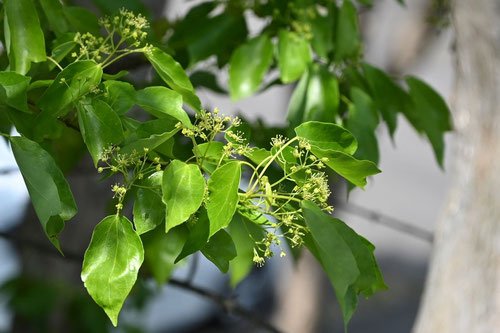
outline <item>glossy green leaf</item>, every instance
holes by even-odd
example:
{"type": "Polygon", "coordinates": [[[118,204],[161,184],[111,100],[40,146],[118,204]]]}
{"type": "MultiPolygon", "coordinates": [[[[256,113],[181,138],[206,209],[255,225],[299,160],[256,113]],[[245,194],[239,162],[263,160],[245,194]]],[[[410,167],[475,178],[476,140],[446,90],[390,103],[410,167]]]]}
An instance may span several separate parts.
{"type": "Polygon", "coordinates": [[[172,228],[186,221],[192,214],[196,212],[202,203],[205,192],[205,181],[197,164],[187,164],[178,160],[173,160],[164,172],[162,185],[163,195],[163,202],[167,204],[166,223],[166,230],[168,232],[172,228]]]}
{"type": "Polygon", "coordinates": [[[367,182],[366,178],[381,172],[377,167],[376,164],[371,161],[365,160],[358,160],[350,155],[340,151],[319,149],[313,146],[311,150],[314,155],[320,158],[325,158],[329,159],[324,163],[341,176],[348,180],[355,185],[363,189],[367,182]]]}
{"type": "Polygon", "coordinates": [[[239,162],[233,161],[235,162],[230,162],[217,169],[209,178],[208,183],[209,198],[206,207],[210,223],[210,236],[214,235],[219,230],[228,226],[235,212],[238,201],[238,192],[241,176],[241,166],[239,162]]]}
{"type": "Polygon", "coordinates": [[[27,112],[29,113],[27,102],[27,91],[31,78],[14,72],[0,72],[0,104],[6,105],[21,111],[27,112]]]}
{"type": "Polygon", "coordinates": [[[33,205],[36,213],[49,240],[60,250],[58,235],[64,227],[63,221],[71,219],[77,212],[77,208],[72,194],[68,184],[63,174],[50,154],[46,151],[37,143],[23,137],[11,137],[11,143],[12,149],[17,163],[24,179],[33,205]]]}
{"type": "Polygon", "coordinates": [[[338,14],[338,17],[336,29],[336,39],[334,57],[336,62],[342,61],[346,58],[357,56],[361,47],[361,37],[358,22],[356,9],[350,0],[344,0],[342,6],[338,14]]]}
{"type": "Polygon", "coordinates": [[[187,225],[189,229],[189,235],[183,247],[181,252],[175,260],[175,263],[192,254],[202,249],[207,243],[209,238],[210,224],[207,213],[206,209],[203,207],[201,207],[198,214],[197,219],[194,220],[194,223],[188,223],[187,225]]]}
{"type": "Polygon", "coordinates": [[[69,25],[64,15],[62,3],[58,0],[39,0],[44,13],[51,28],[57,36],[59,36],[69,31],[69,25]]]}
{"type": "Polygon", "coordinates": [[[122,142],[124,137],[121,121],[119,117],[108,104],[100,100],[86,98],[77,105],[78,118],[81,133],[85,143],[94,161],[94,165],[96,166],[103,152],[112,145],[122,142]]]}
{"type": "Polygon", "coordinates": [[[354,154],[358,146],[357,142],[352,133],[340,126],[333,124],[314,121],[309,121],[311,122],[304,123],[295,128],[296,135],[305,139],[313,146],[322,149],[340,151],[350,155],[354,154]]]}
{"type": "Polygon", "coordinates": [[[39,100],[38,105],[43,112],[52,117],[63,116],[69,111],[68,107],[73,103],[89,92],[91,87],[97,87],[101,79],[102,73],[102,68],[93,61],[79,61],[69,65],[62,71],[58,74],[54,81],[44,93],[39,100]]]}
{"type": "Polygon", "coordinates": [[[255,242],[254,240],[260,240],[264,237],[264,233],[263,229],[255,224],[250,222],[239,214],[235,214],[228,228],[228,232],[233,240],[236,249],[237,255],[234,259],[230,261],[230,283],[233,288],[247,276],[255,265],[253,261],[255,242]]]}
{"type": "Polygon", "coordinates": [[[445,102],[439,94],[427,84],[414,77],[407,77],[406,81],[410,89],[410,94],[420,120],[421,127],[429,139],[433,148],[436,159],[441,167],[443,167],[443,161],[445,145],[444,140],[444,133],[452,130],[451,117],[450,112],[445,102]]]}
{"type": "Polygon", "coordinates": [[[237,255],[235,246],[231,237],[225,230],[220,230],[211,237],[209,241],[201,250],[204,256],[215,264],[223,273],[227,273],[229,266],[229,262],[237,255]]]}
{"type": "Polygon", "coordinates": [[[108,80],[104,82],[105,91],[107,95],[104,96],[104,100],[117,114],[122,115],[129,111],[135,103],[136,99],[136,93],[135,89],[131,84],[127,82],[111,80],[108,80]]]}
{"type": "Polygon", "coordinates": [[[304,214],[306,224],[310,230],[310,239],[306,239],[306,243],[318,260],[327,274],[334,288],[336,296],[342,310],[344,321],[346,327],[357,306],[359,294],[363,293],[367,297],[373,294],[374,290],[387,289],[384,283],[373,254],[374,247],[339,219],[332,217],[321,211],[314,203],[305,200],[301,204],[304,214]]]}
{"type": "Polygon", "coordinates": [[[356,138],[358,142],[358,148],[354,156],[358,158],[367,159],[378,164],[379,158],[379,153],[377,139],[375,133],[378,123],[378,118],[377,111],[370,97],[359,88],[353,87],[350,94],[353,102],[349,104],[349,117],[347,121],[347,128],[356,138]]]}
{"type": "Polygon", "coordinates": [[[144,150],[145,147],[151,150],[156,148],[164,143],[175,135],[180,129],[176,125],[178,121],[170,117],[166,118],[158,119],[139,124],[133,131],[133,132],[124,142],[120,153],[126,154],[135,151],[141,154],[144,150]]]}
{"type": "Polygon", "coordinates": [[[155,87],[148,87],[137,92],[136,103],[157,118],[162,118],[166,115],[176,118],[188,127],[192,127],[189,117],[182,107],[182,96],[177,92],[167,88],[159,86],[155,87]]]}
{"type": "Polygon", "coordinates": [[[73,28],[73,30],[77,32],[84,33],[89,32],[95,36],[100,36],[100,27],[97,16],[91,11],[85,8],[79,7],[67,6],[63,6],[63,12],[65,17],[69,23],[73,28]]]}
{"type": "Polygon", "coordinates": [[[339,91],[338,82],[334,75],[323,65],[313,64],[308,71],[304,73],[290,100],[288,108],[288,114],[287,118],[292,126],[296,126],[306,121],[316,120],[317,121],[334,122],[338,110],[339,102],[339,91]]]}
{"type": "Polygon", "coordinates": [[[94,300],[107,314],[114,326],[117,326],[118,315],[126,298],[136,281],[138,272],[144,258],[143,244],[138,234],[133,230],[132,223],[124,216],[113,215],[105,218],[95,227],[89,246],[85,253],[82,270],[81,277],[88,292],[94,300]]]}
{"type": "Polygon", "coordinates": [[[146,54],[146,56],[160,77],[174,90],[181,94],[185,102],[198,111],[201,110],[201,103],[199,99],[196,95],[193,87],[187,75],[181,65],[170,56],[158,48],[153,48],[152,52],[146,54]]]}
{"type": "Polygon", "coordinates": [[[256,210],[241,206],[237,206],[237,212],[252,223],[254,223],[259,225],[263,225],[269,223],[269,220],[261,213],[256,211],[256,210]]]}
{"type": "Polygon", "coordinates": [[[10,70],[11,70],[23,75],[29,71],[32,62],[42,62],[46,61],[45,44],[45,40],[36,9],[35,4],[32,0],[5,0],[3,5],[4,19],[5,46],[9,56],[10,70]]]}
{"type": "Polygon", "coordinates": [[[380,111],[389,129],[391,136],[393,136],[397,125],[397,112],[403,112],[408,119],[417,130],[419,130],[419,123],[415,115],[407,112],[411,107],[411,100],[409,95],[386,74],[382,70],[367,64],[363,64],[363,67],[366,78],[373,95],[373,100],[380,111]]]}
{"type": "Polygon", "coordinates": [[[303,38],[296,33],[282,29],[279,32],[278,39],[279,37],[278,46],[278,65],[280,72],[281,82],[288,83],[297,80],[304,72],[307,69],[308,65],[311,61],[311,56],[310,47],[308,41],[303,38]]]}
{"type": "Polygon", "coordinates": [[[264,76],[268,70],[271,64],[273,56],[273,46],[271,40],[267,35],[263,34],[248,41],[235,50],[231,57],[229,68],[229,84],[231,99],[236,100],[249,96],[258,89],[264,76]]]}
{"type": "Polygon", "coordinates": [[[145,261],[147,266],[152,273],[156,281],[159,286],[163,285],[170,277],[175,267],[175,260],[180,253],[185,243],[188,236],[188,231],[185,225],[181,225],[172,229],[165,233],[163,226],[161,226],[143,235],[145,247],[145,261]]]}
{"type": "Polygon", "coordinates": [[[134,219],[133,219],[136,231],[140,235],[154,229],[164,221],[165,217],[165,206],[162,200],[161,187],[162,183],[163,171],[158,171],[142,181],[140,183],[135,196],[133,212],[134,219]]]}

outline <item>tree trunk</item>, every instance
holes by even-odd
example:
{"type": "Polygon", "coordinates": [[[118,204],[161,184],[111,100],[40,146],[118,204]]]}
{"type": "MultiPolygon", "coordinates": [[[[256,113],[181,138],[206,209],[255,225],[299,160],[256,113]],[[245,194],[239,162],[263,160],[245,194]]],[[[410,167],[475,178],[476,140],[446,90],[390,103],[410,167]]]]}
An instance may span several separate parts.
{"type": "Polygon", "coordinates": [[[455,0],[452,4],[452,13],[456,36],[456,82],[454,104],[455,135],[456,139],[453,183],[444,213],[437,226],[434,249],[420,310],[414,329],[414,333],[425,333],[496,332],[500,327],[500,161],[500,0],[455,0]]]}

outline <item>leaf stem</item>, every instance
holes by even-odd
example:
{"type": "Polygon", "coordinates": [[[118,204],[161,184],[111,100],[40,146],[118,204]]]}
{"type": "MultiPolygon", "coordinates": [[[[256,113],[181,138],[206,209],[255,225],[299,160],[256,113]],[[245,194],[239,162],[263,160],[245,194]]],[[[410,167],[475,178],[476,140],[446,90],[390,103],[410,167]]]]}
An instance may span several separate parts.
{"type": "Polygon", "coordinates": [[[49,56],[46,56],[46,58],[52,62],[62,71],[63,69],[56,60],[49,56]]]}

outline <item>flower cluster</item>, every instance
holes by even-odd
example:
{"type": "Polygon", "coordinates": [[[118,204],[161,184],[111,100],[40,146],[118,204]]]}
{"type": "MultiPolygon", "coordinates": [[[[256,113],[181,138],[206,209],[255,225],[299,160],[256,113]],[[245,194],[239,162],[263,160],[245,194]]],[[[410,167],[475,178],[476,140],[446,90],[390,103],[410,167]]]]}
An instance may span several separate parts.
{"type": "Polygon", "coordinates": [[[107,171],[113,174],[117,173],[123,175],[123,184],[116,184],[112,186],[113,198],[117,198],[118,202],[115,206],[117,210],[118,215],[123,208],[123,202],[126,194],[131,187],[134,186],[136,181],[147,177],[157,171],[162,170],[162,163],[159,157],[149,158],[149,154],[150,152],[148,148],[144,148],[142,154],[140,154],[135,150],[130,153],[120,153],[120,147],[111,146],[105,149],[100,158],[100,162],[105,165],[97,168],[98,174],[107,171]]]}
{"type": "Polygon", "coordinates": [[[122,8],[117,16],[112,17],[104,17],[99,20],[99,24],[106,30],[107,37],[95,36],[89,32],[83,34],[79,33],[75,34],[74,41],[79,47],[78,52],[72,52],[71,56],[76,61],[84,59],[87,60],[93,60],[101,64],[105,67],[123,56],[136,52],[151,53],[152,46],[148,44],[144,44],[147,34],[146,30],[149,26],[147,19],[141,14],[136,15],[132,12],[122,8]],[[115,34],[120,37],[115,39],[115,34]],[[125,42],[128,46],[124,46],[125,42]]]}

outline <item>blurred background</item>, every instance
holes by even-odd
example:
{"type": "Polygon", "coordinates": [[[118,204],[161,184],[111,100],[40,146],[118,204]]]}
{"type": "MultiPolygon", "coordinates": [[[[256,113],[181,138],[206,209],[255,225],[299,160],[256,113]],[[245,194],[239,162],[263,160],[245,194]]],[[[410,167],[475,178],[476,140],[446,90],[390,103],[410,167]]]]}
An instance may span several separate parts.
{"type": "MultiPolygon", "coordinates": [[[[58,330],[73,327],[72,331],[163,332],[257,332],[261,329],[235,315],[226,314],[211,300],[174,285],[159,288],[151,281],[140,281],[120,318],[123,324],[117,329],[112,329],[101,311],[79,285],[80,258],[69,255],[62,259],[38,234],[42,234],[28,200],[26,188],[8,146],[0,139],[0,293],[0,331],[28,332],[58,330]],[[66,306],[71,319],[64,315],[46,316],[62,302],[66,306]],[[44,280],[35,276],[44,270],[44,280]]],[[[394,140],[390,138],[387,128],[380,126],[378,134],[380,151],[380,174],[371,179],[365,191],[355,189],[347,199],[346,190],[339,186],[334,192],[335,216],[345,221],[377,247],[375,253],[389,290],[378,292],[370,300],[362,300],[349,326],[349,332],[409,332],[414,322],[422,291],[431,248],[432,233],[450,182],[446,172],[454,162],[449,153],[453,144],[453,133],[446,137],[445,171],[439,169],[429,144],[411,129],[401,116],[394,140]]],[[[190,279],[192,284],[214,292],[236,297],[239,303],[264,317],[283,332],[343,332],[343,322],[331,285],[312,256],[305,254],[295,266],[290,258],[273,258],[262,268],[258,268],[232,292],[229,288],[227,279],[209,262],[197,256],[173,274],[176,280],[190,279]]],[[[452,58],[453,30],[431,23],[433,1],[408,1],[405,7],[392,0],[377,0],[374,7],[363,12],[360,18],[365,42],[365,60],[397,76],[411,74],[423,79],[450,101],[454,78],[452,58]]],[[[68,176],[80,212],[62,234],[61,245],[76,249],[87,246],[96,216],[104,216],[109,184],[93,185],[97,177],[90,163],[81,164],[68,176]],[[69,233],[80,234],[77,242],[69,233]],[[66,244],[65,237],[72,240],[72,244],[66,244]]],[[[274,86],[263,93],[234,103],[227,97],[202,88],[197,94],[208,107],[217,107],[226,113],[242,115],[246,119],[280,127],[286,126],[286,109],[293,87],[274,86]]],[[[188,9],[200,1],[148,1],[162,10],[154,12],[170,19],[184,16],[188,9]]],[[[251,16],[248,21],[250,30],[258,31],[260,22],[251,16]]],[[[222,72],[218,80],[222,86],[227,86],[227,74],[222,72]]],[[[138,68],[137,75],[147,75],[147,69],[138,68]]],[[[91,9],[87,2],[80,2],[91,9]]]]}

